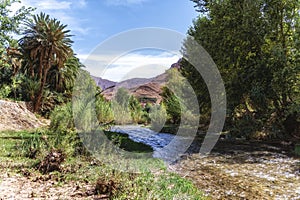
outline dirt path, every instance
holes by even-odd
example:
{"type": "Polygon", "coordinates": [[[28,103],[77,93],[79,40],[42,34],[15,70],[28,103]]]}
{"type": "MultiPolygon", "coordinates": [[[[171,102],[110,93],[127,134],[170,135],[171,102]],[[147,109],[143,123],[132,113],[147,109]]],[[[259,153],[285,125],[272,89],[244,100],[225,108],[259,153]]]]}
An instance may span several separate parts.
{"type": "Polygon", "coordinates": [[[286,199],[293,200],[300,199],[300,159],[291,157],[289,153],[291,149],[279,143],[267,144],[256,142],[219,142],[213,153],[208,156],[201,156],[198,154],[191,155],[175,165],[171,167],[174,171],[191,180],[202,190],[213,199],[277,199],[279,200],[286,199]]]}
{"type": "Polygon", "coordinates": [[[29,199],[40,200],[49,199],[53,200],[66,199],[73,199],[77,200],[86,199],[109,199],[104,196],[94,195],[94,187],[88,184],[75,182],[62,183],[58,181],[53,180],[50,176],[29,176],[27,177],[21,174],[12,174],[8,172],[3,172],[0,176],[0,200],[20,200],[29,199]]]}

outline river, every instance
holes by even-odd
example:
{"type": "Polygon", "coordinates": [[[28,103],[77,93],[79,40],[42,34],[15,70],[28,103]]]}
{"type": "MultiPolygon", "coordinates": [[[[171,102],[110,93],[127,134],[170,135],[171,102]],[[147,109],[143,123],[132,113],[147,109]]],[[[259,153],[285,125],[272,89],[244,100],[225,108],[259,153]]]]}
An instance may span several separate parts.
{"type": "Polygon", "coordinates": [[[172,134],[164,133],[159,133],[152,130],[151,129],[136,125],[129,125],[125,126],[115,126],[111,127],[110,131],[121,133],[125,133],[128,134],[130,139],[134,141],[143,143],[152,147],[154,151],[153,153],[153,157],[162,159],[165,161],[170,163],[175,161],[188,149],[190,145],[193,140],[193,137],[185,136],[180,136],[172,134]]]}

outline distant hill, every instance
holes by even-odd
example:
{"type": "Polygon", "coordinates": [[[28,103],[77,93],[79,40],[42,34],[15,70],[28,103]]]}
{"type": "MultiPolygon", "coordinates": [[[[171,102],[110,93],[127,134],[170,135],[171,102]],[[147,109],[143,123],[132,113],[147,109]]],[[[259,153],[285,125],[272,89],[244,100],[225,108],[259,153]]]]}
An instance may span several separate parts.
{"type": "Polygon", "coordinates": [[[91,76],[95,81],[98,87],[99,86],[102,90],[106,90],[108,88],[116,85],[116,82],[105,79],[99,78],[101,77],[96,77],[91,75],[91,76]]]}
{"type": "MultiPolygon", "coordinates": [[[[114,95],[119,88],[125,88],[134,96],[141,100],[139,101],[145,102],[160,103],[162,99],[161,95],[160,95],[162,91],[162,87],[166,84],[167,80],[167,76],[166,72],[164,73],[152,78],[135,78],[126,80],[119,82],[115,82],[97,77],[92,76],[92,77],[96,82],[96,84],[102,88],[102,93],[106,99],[111,100],[114,96],[114,95]]],[[[179,69],[180,67],[179,60],[178,62],[173,64],[170,68],[174,68],[179,69]]]]}

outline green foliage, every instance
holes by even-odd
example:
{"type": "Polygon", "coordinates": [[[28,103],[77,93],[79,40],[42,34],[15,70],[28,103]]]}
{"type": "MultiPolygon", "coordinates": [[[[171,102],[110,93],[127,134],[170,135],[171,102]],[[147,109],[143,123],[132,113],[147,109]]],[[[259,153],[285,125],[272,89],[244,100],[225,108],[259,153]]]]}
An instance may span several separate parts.
{"type": "Polygon", "coordinates": [[[50,118],[51,122],[50,126],[50,130],[56,133],[62,134],[66,131],[70,129],[73,130],[75,129],[72,112],[72,105],[71,103],[67,103],[67,104],[60,106],[56,106],[54,110],[51,113],[50,118]]]}
{"type": "Polygon", "coordinates": [[[114,99],[111,104],[116,124],[120,124],[139,123],[145,123],[147,120],[147,112],[144,111],[141,105],[141,104],[134,96],[130,95],[129,91],[124,88],[119,88],[116,93],[114,99]]]}
{"type": "Polygon", "coordinates": [[[166,110],[168,117],[168,122],[174,124],[179,124],[181,119],[181,113],[182,115],[180,102],[178,98],[169,88],[165,87],[163,87],[163,90],[162,95],[164,104],[166,108],[166,110]]]}
{"type": "Polygon", "coordinates": [[[8,98],[11,92],[11,87],[8,85],[1,85],[0,90],[0,98],[8,98]]]}
{"type": "Polygon", "coordinates": [[[132,123],[132,120],[128,105],[125,107],[123,107],[125,106],[120,104],[115,101],[112,101],[112,108],[114,116],[115,122],[117,124],[128,124],[132,123]]]}
{"type": "Polygon", "coordinates": [[[125,108],[127,108],[129,104],[129,100],[130,96],[129,91],[124,88],[119,88],[116,93],[114,99],[117,103],[125,108]]]}
{"type": "Polygon", "coordinates": [[[151,121],[151,128],[157,131],[160,131],[166,122],[167,118],[167,114],[166,109],[164,105],[165,104],[160,104],[162,105],[154,105],[150,108],[149,117],[151,121]]]}
{"type": "Polygon", "coordinates": [[[97,118],[100,124],[102,125],[112,123],[114,120],[114,115],[113,111],[111,107],[111,102],[107,101],[104,97],[100,96],[98,96],[95,103],[95,107],[97,114],[97,118]]]}
{"type": "Polygon", "coordinates": [[[96,98],[97,93],[99,90],[96,85],[95,81],[93,80],[88,72],[80,69],[80,73],[78,73],[76,84],[73,90],[72,106],[74,121],[78,130],[79,131],[90,132],[96,129],[99,125],[97,118],[96,106],[95,104],[97,99],[96,98]]]}
{"type": "Polygon", "coordinates": [[[129,99],[129,106],[131,114],[132,119],[134,123],[140,124],[141,123],[145,123],[146,121],[145,117],[146,113],[147,112],[144,112],[142,107],[139,101],[133,96],[132,95],[129,99]]]}
{"type": "Polygon", "coordinates": [[[30,14],[33,10],[32,8],[27,8],[23,7],[18,10],[14,13],[12,13],[11,8],[20,2],[16,0],[4,0],[0,2],[0,77],[1,83],[0,87],[1,93],[0,91],[2,97],[16,97],[15,91],[15,87],[14,76],[20,63],[16,64],[17,60],[10,55],[9,52],[11,49],[14,50],[18,48],[16,40],[11,36],[14,34],[18,34],[21,29],[20,25],[28,18],[30,14]]]}
{"type": "MultiPolygon", "coordinates": [[[[237,2],[232,0],[219,1],[203,0],[193,0],[196,4],[196,8],[200,12],[200,16],[194,21],[194,25],[187,33],[206,49],[216,63],[225,83],[226,91],[228,99],[228,111],[227,128],[235,127],[239,120],[235,116],[239,113],[243,113],[243,120],[250,119],[256,122],[258,130],[266,129],[265,125],[271,122],[271,114],[275,112],[282,124],[286,117],[285,113],[294,103],[299,104],[299,90],[294,86],[299,85],[299,67],[300,63],[299,56],[299,11],[300,6],[298,0],[282,0],[273,2],[268,0],[242,1],[237,2]],[[253,119],[254,113],[257,113],[253,119]]],[[[200,75],[186,59],[181,62],[183,67],[182,72],[188,79],[195,89],[200,103],[201,113],[209,113],[210,107],[209,102],[209,95],[203,80],[200,75]]],[[[187,39],[184,45],[183,51],[186,58],[195,57],[193,48],[187,39]]]]}
{"type": "Polygon", "coordinates": [[[27,139],[22,140],[22,142],[20,146],[21,150],[21,154],[26,157],[33,159],[38,157],[40,155],[44,155],[49,149],[50,151],[50,145],[47,140],[47,137],[44,135],[39,134],[39,132],[37,131],[33,134],[27,139]]]}
{"type": "Polygon", "coordinates": [[[51,122],[50,126],[49,133],[52,143],[52,148],[61,149],[63,149],[65,154],[68,156],[85,155],[87,155],[87,152],[82,143],[75,127],[72,108],[72,102],[65,104],[64,105],[56,106],[54,110],[51,112],[50,118],[51,122]]]}
{"type": "MultiPolygon", "coordinates": [[[[39,88],[34,100],[34,111],[39,111],[43,101],[44,90],[48,83],[47,80],[51,71],[52,71],[52,78],[55,77],[55,83],[54,87],[59,91],[62,87],[61,83],[61,79],[65,78],[64,75],[65,70],[67,60],[73,56],[73,52],[71,48],[72,40],[70,39],[69,30],[64,30],[67,26],[62,24],[56,19],[51,19],[50,16],[43,13],[39,13],[41,14],[33,16],[33,21],[27,21],[23,36],[19,41],[21,51],[26,59],[24,60],[26,69],[29,78],[38,80],[39,88]],[[57,74],[61,75],[58,78],[57,74]]],[[[80,66],[76,66],[72,71],[76,70],[80,66]]],[[[71,73],[74,77],[75,72],[71,73]]]]}
{"type": "Polygon", "coordinates": [[[112,102],[112,108],[114,115],[116,125],[117,124],[128,124],[132,122],[129,106],[129,102],[130,96],[129,92],[124,88],[119,88],[116,93],[113,101],[112,102]]]}
{"type": "Polygon", "coordinates": [[[166,86],[162,88],[162,92],[161,96],[163,97],[163,102],[166,108],[168,116],[168,122],[172,124],[177,124],[177,125],[181,123],[187,125],[195,125],[199,120],[199,109],[197,105],[198,104],[197,97],[193,89],[184,76],[176,69],[171,69],[167,71],[167,82],[166,86]]]}

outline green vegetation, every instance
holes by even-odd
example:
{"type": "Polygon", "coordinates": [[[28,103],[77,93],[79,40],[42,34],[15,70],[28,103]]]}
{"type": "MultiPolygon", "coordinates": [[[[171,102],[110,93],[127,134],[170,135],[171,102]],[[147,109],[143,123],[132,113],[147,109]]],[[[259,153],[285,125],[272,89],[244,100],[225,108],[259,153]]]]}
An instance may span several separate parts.
{"type": "Polygon", "coordinates": [[[164,105],[166,106],[166,110],[168,117],[168,122],[172,124],[179,124],[181,120],[181,116],[183,112],[181,110],[180,102],[178,98],[168,87],[165,87],[164,86],[162,95],[164,99],[164,105]]]}
{"type": "Polygon", "coordinates": [[[296,144],[295,147],[295,154],[299,156],[300,156],[300,145],[298,144],[296,144]]]}
{"type": "MultiPolygon", "coordinates": [[[[0,132],[0,160],[2,170],[10,170],[16,172],[27,170],[34,176],[47,176],[63,185],[69,181],[78,181],[82,184],[90,183],[95,185],[94,193],[107,195],[112,199],[205,199],[200,191],[190,182],[174,174],[168,172],[161,161],[157,159],[147,159],[142,156],[126,157],[124,151],[151,155],[153,149],[147,145],[130,140],[129,135],[104,131],[110,142],[119,147],[111,150],[104,145],[99,147],[99,127],[105,131],[111,124],[151,124],[152,128],[158,131],[175,132],[181,124],[186,126],[186,132],[194,128],[198,128],[198,122],[207,126],[210,119],[211,107],[210,95],[202,77],[189,62],[187,58],[194,57],[198,58],[188,37],[184,43],[182,50],[185,57],[181,61],[181,70],[173,69],[167,71],[168,81],[162,92],[163,102],[159,105],[154,104],[156,99],[142,98],[138,99],[130,94],[125,88],[119,88],[115,95],[115,99],[109,102],[101,95],[101,90],[83,67],[72,48],[72,37],[66,25],[44,13],[31,15],[33,8],[22,8],[12,16],[9,10],[18,0],[5,0],[0,2],[0,98],[29,102],[34,112],[52,120],[49,129],[40,129],[32,131],[10,132],[0,132]],[[144,171],[139,174],[115,170],[106,159],[116,165],[126,160],[144,171]],[[92,157],[89,147],[82,145],[84,139],[92,141],[91,146],[97,150],[98,161],[92,157]],[[56,157],[55,166],[50,167],[50,158],[56,157]],[[21,35],[21,39],[17,40],[11,36],[15,34],[21,35]],[[75,88],[77,78],[84,82],[75,88]],[[120,157],[112,151],[120,151],[120,157]],[[141,103],[149,102],[143,108],[141,103]],[[78,137],[83,133],[87,138],[78,137]],[[153,167],[157,173],[152,173],[153,167]]],[[[196,5],[199,16],[187,33],[207,50],[215,62],[224,80],[228,99],[226,124],[225,131],[234,136],[252,137],[261,138],[261,132],[264,138],[293,136],[299,134],[300,126],[300,40],[300,3],[296,0],[264,0],[244,1],[225,0],[221,1],[207,0],[192,0],[196,5]]],[[[299,144],[294,150],[299,154],[299,144]]]]}
{"type": "Polygon", "coordinates": [[[52,18],[44,13],[33,16],[29,13],[35,9],[31,8],[22,8],[12,17],[10,13],[10,7],[19,2],[15,0],[6,0],[1,2],[0,13],[1,11],[0,50],[0,75],[1,79],[0,94],[0,98],[11,98],[17,100],[30,101],[33,106],[33,110],[42,114],[47,117],[56,105],[65,103],[70,100],[75,78],[81,65],[79,61],[75,56],[71,47],[72,42],[69,32],[66,28],[68,26],[62,24],[56,19],[52,18]],[[21,39],[16,40],[11,37],[12,34],[22,34],[21,39]]]}
{"type": "Polygon", "coordinates": [[[137,99],[137,98],[131,95],[130,95],[128,90],[124,88],[119,88],[116,93],[111,105],[112,105],[112,110],[114,114],[116,122],[114,123],[119,124],[127,124],[134,123],[138,124],[147,123],[148,121],[148,116],[147,118],[148,113],[143,109],[140,103],[137,99]]]}
{"type": "Polygon", "coordinates": [[[150,107],[150,111],[149,116],[151,120],[151,128],[157,131],[159,131],[164,125],[166,121],[167,117],[166,109],[165,108],[163,104],[161,105],[152,105],[154,106],[150,107]]]}
{"type": "MultiPolygon", "coordinates": [[[[194,0],[199,16],[194,23],[187,33],[206,49],[216,63],[225,83],[228,104],[227,111],[226,129],[234,135],[243,135],[249,138],[258,131],[268,135],[272,134],[279,137],[295,134],[299,131],[300,113],[299,85],[300,75],[300,47],[299,39],[300,21],[299,12],[300,6],[298,0],[286,0],[270,1],[266,0],[244,1],[224,0],[226,1],[194,0]],[[291,125],[287,125],[287,121],[291,124],[297,124],[297,128],[290,129],[291,125]]],[[[208,117],[210,112],[210,98],[205,84],[201,76],[184,58],[182,62],[182,72],[195,89],[200,103],[201,114],[208,117]]],[[[194,53],[193,46],[186,40],[183,50],[187,58],[194,53]]]]}
{"type": "MultiPolygon", "coordinates": [[[[1,168],[11,173],[26,172],[31,174],[31,179],[40,178],[55,180],[57,186],[66,184],[71,181],[75,181],[83,185],[87,183],[93,184],[96,187],[92,189],[100,195],[107,194],[112,199],[171,199],[176,198],[201,199],[205,199],[202,193],[194,187],[192,183],[174,174],[167,172],[163,165],[158,166],[159,173],[154,174],[149,171],[138,174],[117,171],[99,160],[95,160],[89,156],[67,156],[60,167],[59,171],[55,171],[43,174],[37,170],[39,165],[43,160],[49,148],[62,148],[61,144],[55,143],[56,139],[52,133],[46,130],[38,130],[34,132],[23,131],[19,132],[0,132],[0,143],[1,147],[0,154],[1,168]],[[115,189],[111,194],[97,186],[100,184],[107,184],[113,181],[115,189]],[[34,157],[30,157],[27,151],[30,146],[32,151],[37,148],[39,150],[34,157]]],[[[113,140],[114,133],[106,132],[113,140]]],[[[71,147],[64,147],[63,150],[64,151],[71,147]]],[[[121,137],[122,140],[127,138],[121,137]]]]}

